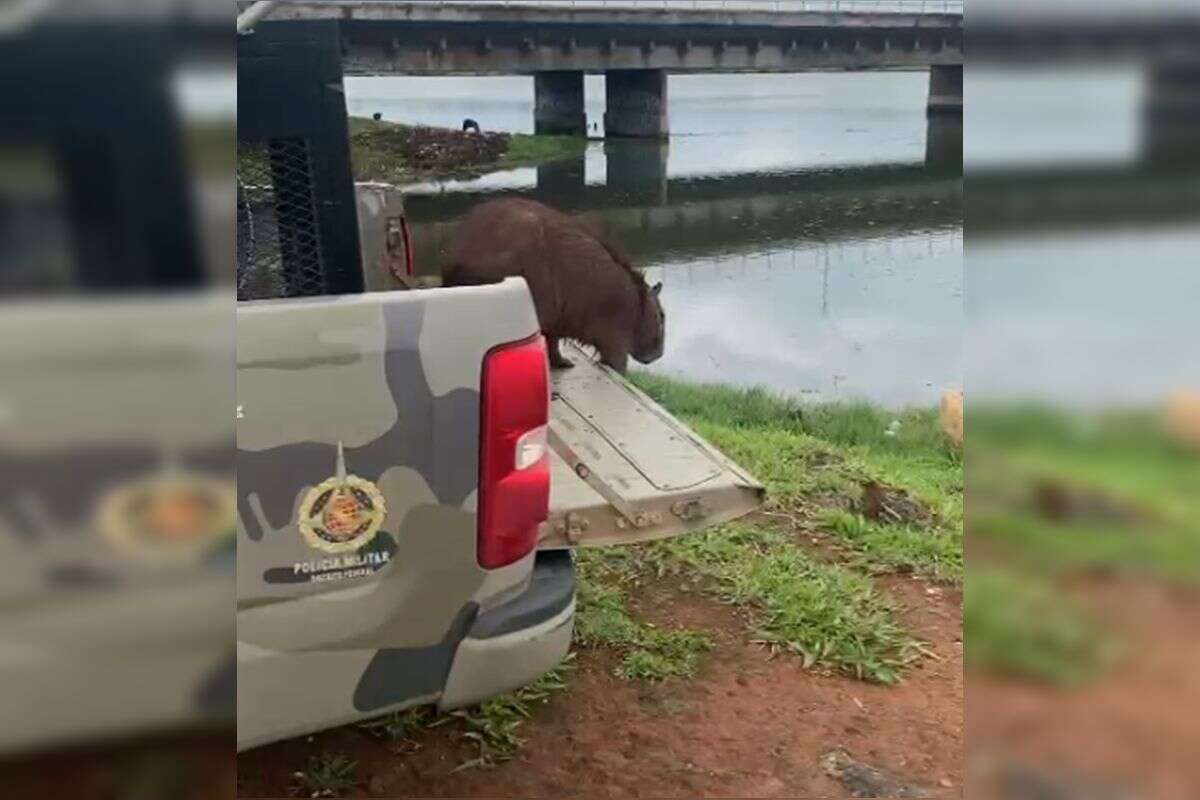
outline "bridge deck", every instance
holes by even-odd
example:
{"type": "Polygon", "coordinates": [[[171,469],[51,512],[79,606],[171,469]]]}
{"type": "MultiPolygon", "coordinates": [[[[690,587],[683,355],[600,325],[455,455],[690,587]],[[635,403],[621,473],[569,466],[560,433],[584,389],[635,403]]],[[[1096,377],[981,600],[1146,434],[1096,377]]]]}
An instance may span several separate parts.
{"type": "Polygon", "coordinates": [[[604,71],[614,69],[660,69],[675,72],[917,68],[962,64],[962,13],[929,12],[948,7],[942,0],[862,4],[841,0],[744,6],[729,3],[629,5],[627,0],[611,5],[561,0],[537,3],[419,3],[313,0],[280,4],[271,20],[337,19],[341,24],[347,74],[525,74],[543,71],[604,71]]]}

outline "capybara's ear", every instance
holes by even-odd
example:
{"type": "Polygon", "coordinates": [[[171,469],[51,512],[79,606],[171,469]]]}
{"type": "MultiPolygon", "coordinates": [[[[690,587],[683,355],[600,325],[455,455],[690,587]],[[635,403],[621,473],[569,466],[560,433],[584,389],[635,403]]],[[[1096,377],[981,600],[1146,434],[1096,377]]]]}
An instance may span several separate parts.
{"type": "Polygon", "coordinates": [[[663,284],[660,282],[654,285],[651,289],[651,293],[657,296],[661,291],[663,284]]]}

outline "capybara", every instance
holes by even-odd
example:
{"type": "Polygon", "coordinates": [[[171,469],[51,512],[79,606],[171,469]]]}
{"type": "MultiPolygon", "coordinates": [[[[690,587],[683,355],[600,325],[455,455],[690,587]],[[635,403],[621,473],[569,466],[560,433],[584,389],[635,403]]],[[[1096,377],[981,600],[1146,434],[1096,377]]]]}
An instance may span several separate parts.
{"type": "Polygon", "coordinates": [[[595,347],[604,363],[623,373],[630,357],[647,364],[662,356],[664,344],[665,317],[659,298],[661,283],[651,287],[620,252],[586,224],[538,202],[516,198],[488,201],[471,210],[459,227],[444,274],[445,286],[493,283],[511,276],[524,277],[530,289],[540,326],[548,341],[551,367],[560,368],[573,366],[558,351],[559,338],[570,338],[595,347]]]}

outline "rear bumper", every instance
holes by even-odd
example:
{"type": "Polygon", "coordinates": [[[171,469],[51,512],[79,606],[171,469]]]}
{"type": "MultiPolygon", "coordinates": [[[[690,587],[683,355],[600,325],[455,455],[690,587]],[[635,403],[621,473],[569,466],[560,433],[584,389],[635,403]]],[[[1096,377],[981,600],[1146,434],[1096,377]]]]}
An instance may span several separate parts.
{"type": "Polygon", "coordinates": [[[538,553],[530,586],[517,598],[479,616],[458,647],[438,705],[443,711],[469,705],[528,684],[559,664],[568,652],[572,636],[575,610],[575,582],[573,565],[568,551],[545,551],[538,553]]]}

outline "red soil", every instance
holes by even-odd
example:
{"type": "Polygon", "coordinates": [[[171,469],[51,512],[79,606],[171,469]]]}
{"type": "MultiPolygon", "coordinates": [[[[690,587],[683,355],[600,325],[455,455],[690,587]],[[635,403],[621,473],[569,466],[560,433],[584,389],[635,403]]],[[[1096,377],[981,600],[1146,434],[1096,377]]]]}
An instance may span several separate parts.
{"type": "Polygon", "coordinates": [[[681,593],[666,583],[634,590],[631,604],[637,614],[652,621],[710,631],[716,643],[696,678],[654,685],[626,682],[612,675],[615,657],[607,652],[580,652],[567,690],[539,709],[520,731],[527,741],[514,759],[490,771],[450,771],[474,753],[447,726],[420,734],[418,752],[402,756],[352,726],[263,748],[239,756],[239,796],[283,796],[296,784],[292,775],[313,753],[341,753],[358,760],[361,785],[348,796],[501,797],[700,797],[850,797],[850,791],[823,771],[821,757],[837,748],[904,781],[924,787],[935,797],[960,797],[963,777],[963,659],[960,591],[897,577],[884,583],[902,605],[909,628],[928,642],[935,657],[922,661],[899,687],[886,687],[805,671],[793,656],[772,657],[750,642],[746,625],[735,610],[709,599],[681,593]]]}

